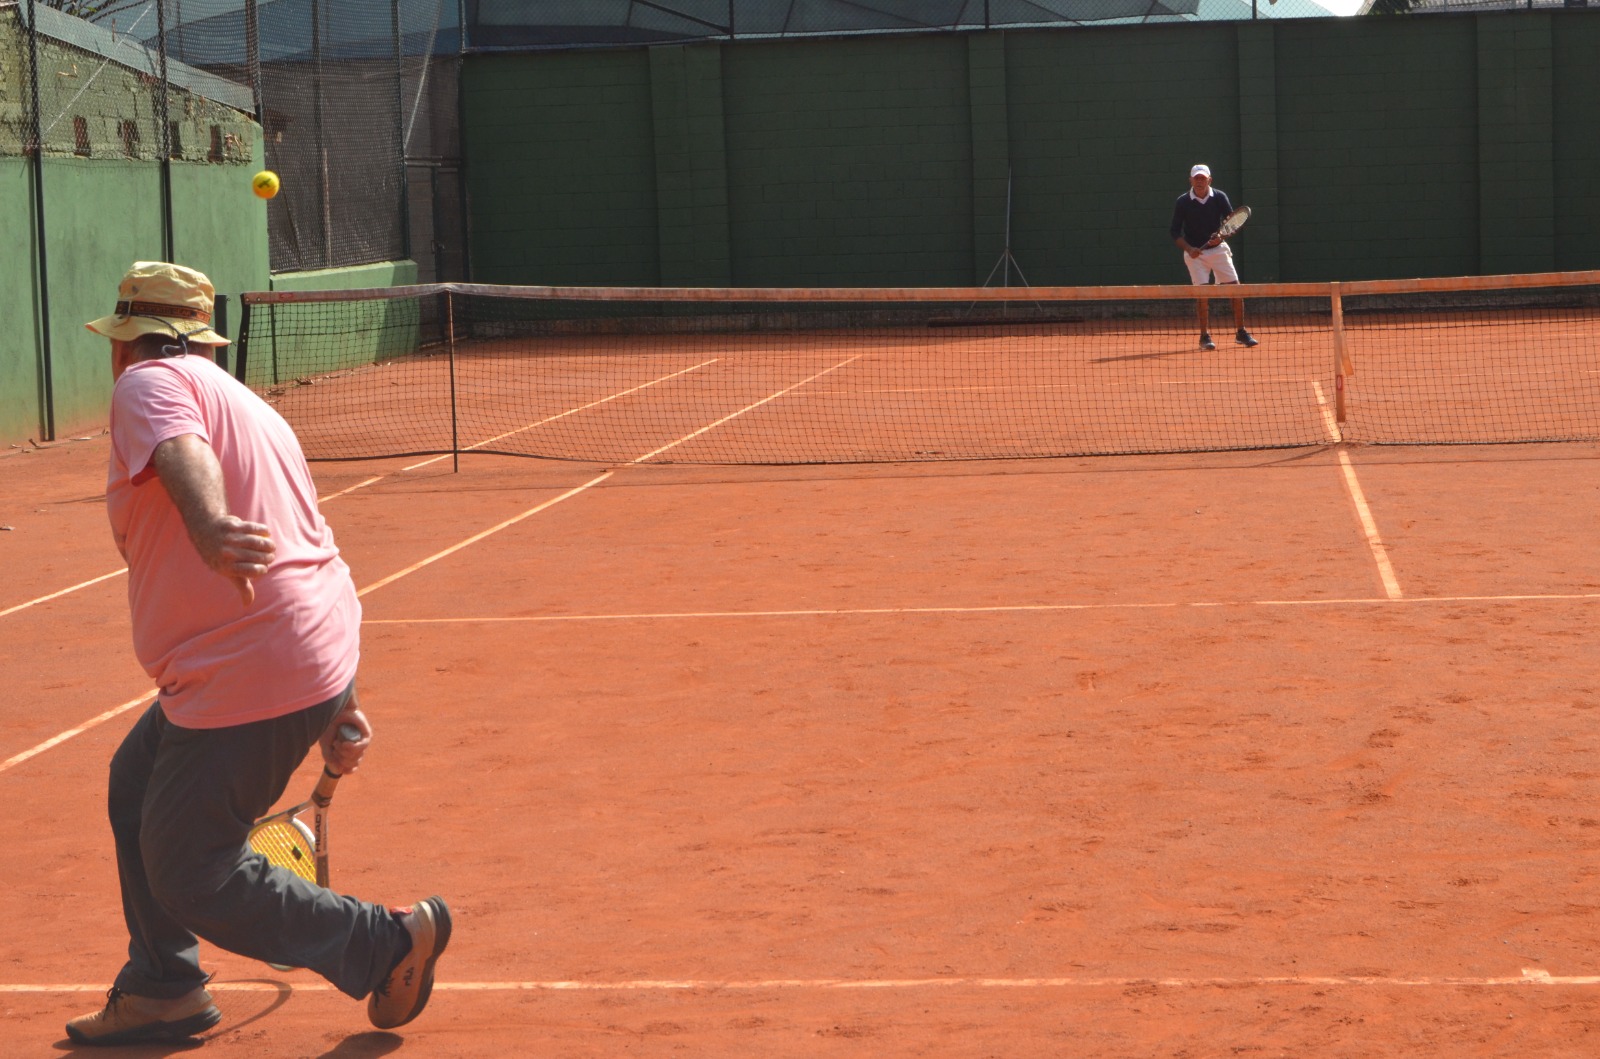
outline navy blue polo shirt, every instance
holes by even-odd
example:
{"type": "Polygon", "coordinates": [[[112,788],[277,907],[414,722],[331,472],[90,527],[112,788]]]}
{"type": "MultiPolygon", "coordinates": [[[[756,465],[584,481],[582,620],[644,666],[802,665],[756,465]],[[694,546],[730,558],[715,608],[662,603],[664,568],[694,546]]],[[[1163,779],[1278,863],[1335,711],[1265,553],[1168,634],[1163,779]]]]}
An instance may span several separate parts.
{"type": "Polygon", "coordinates": [[[1175,240],[1181,235],[1190,246],[1200,249],[1214,235],[1233,208],[1226,194],[1213,186],[1210,196],[1204,203],[1198,201],[1187,191],[1177,198],[1170,228],[1170,236],[1175,240]]]}

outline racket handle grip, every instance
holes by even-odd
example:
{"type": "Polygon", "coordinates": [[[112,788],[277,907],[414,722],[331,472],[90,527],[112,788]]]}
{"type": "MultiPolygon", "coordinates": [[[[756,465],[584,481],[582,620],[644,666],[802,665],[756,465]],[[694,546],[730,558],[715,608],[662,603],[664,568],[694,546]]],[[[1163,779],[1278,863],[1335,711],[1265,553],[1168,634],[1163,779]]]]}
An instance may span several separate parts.
{"type": "Polygon", "coordinates": [[[346,742],[357,742],[362,738],[362,734],[360,730],[353,725],[346,723],[340,725],[336,734],[339,739],[346,742]]]}

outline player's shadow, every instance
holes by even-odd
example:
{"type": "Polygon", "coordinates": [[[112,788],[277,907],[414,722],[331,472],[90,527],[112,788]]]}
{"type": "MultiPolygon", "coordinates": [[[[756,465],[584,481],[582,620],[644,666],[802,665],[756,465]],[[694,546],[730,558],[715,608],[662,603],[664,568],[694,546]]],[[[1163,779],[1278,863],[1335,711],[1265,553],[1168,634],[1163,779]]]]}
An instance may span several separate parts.
{"type": "Polygon", "coordinates": [[[187,1040],[175,1041],[161,1041],[152,1045],[117,1045],[108,1047],[103,1045],[82,1045],[69,1037],[62,1037],[56,1044],[56,1050],[75,1056],[114,1056],[118,1059],[160,1059],[164,1056],[179,1056],[183,1053],[205,1047],[205,1037],[191,1037],[187,1040]]]}
{"type": "Polygon", "coordinates": [[[383,1031],[366,1031],[346,1037],[330,1050],[321,1054],[317,1059],[373,1059],[390,1054],[400,1048],[404,1041],[403,1037],[394,1033],[383,1031]]]}
{"type": "Polygon", "coordinates": [[[116,1059],[155,1059],[197,1050],[204,1046],[206,1039],[197,1037],[175,1042],[165,1042],[114,1046],[110,1047],[77,1043],[66,1037],[55,1043],[55,1048],[59,1051],[73,1055],[88,1055],[112,1057],[116,1059]]]}
{"type": "Polygon", "coordinates": [[[1194,351],[1185,349],[1156,352],[1104,357],[1091,359],[1089,363],[1100,364],[1161,359],[1178,356],[1185,356],[1194,351]]]}
{"type": "MultiPolygon", "coordinates": [[[[57,1042],[57,1049],[69,1052],[100,1055],[112,1055],[129,1059],[157,1059],[194,1050],[204,1045],[207,1037],[196,1037],[177,1041],[116,1046],[84,1045],[65,1039],[57,1042]]],[[[248,980],[271,988],[272,1000],[263,1008],[240,1018],[241,1012],[230,1003],[225,1008],[226,1016],[220,1029],[211,1035],[228,1034],[256,1022],[282,1007],[294,993],[292,987],[281,981],[266,979],[248,980]]]]}
{"type": "MultiPolygon", "coordinates": [[[[82,1045],[65,1038],[55,1043],[58,1051],[75,1054],[120,1057],[124,1059],[160,1059],[193,1051],[204,1046],[207,1037],[198,1037],[174,1042],[164,1042],[113,1047],[82,1045]]],[[[367,1031],[351,1034],[318,1059],[376,1059],[396,1051],[404,1043],[404,1037],[386,1031],[367,1031]]],[[[272,1014],[287,1003],[294,993],[293,987],[283,982],[270,979],[256,979],[253,983],[271,986],[272,1000],[261,1009],[240,1018],[242,1012],[230,1004],[225,1021],[213,1036],[230,1034],[272,1014]]]]}

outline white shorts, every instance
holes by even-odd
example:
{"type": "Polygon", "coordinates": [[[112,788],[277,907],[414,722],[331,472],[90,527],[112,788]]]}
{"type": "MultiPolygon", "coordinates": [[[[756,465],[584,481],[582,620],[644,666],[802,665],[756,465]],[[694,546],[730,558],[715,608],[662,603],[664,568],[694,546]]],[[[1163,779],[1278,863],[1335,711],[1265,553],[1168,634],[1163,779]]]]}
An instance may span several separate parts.
{"type": "Polygon", "coordinates": [[[1214,274],[1217,283],[1238,283],[1239,279],[1228,244],[1224,241],[1215,247],[1204,250],[1196,257],[1185,252],[1183,257],[1193,283],[1197,285],[1206,285],[1214,274]]]}

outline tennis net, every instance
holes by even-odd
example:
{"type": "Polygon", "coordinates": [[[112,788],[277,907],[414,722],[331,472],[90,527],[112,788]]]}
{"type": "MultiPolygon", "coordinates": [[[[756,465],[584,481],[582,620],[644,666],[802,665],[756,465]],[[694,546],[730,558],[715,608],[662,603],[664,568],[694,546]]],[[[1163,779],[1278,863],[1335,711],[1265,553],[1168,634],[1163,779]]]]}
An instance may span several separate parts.
{"type": "Polygon", "coordinates": [[[234,372],[285,415],[313,460],[479,452],[610,463],[834,463],[1105,455],[1307,446],[1337,443],[1458,444],[1600,439],[1600,271],[1455,279],[1187,287],[871,289],[703,289],[506,287],[448,284],[343,291],[248,293],[234,372]],[[1200,350],[1196,301],[1208,298],[1215,351],[1200,350]],[[1236,342],[1231,299],[1242,297],[1254,347],[1236,342]]]}

